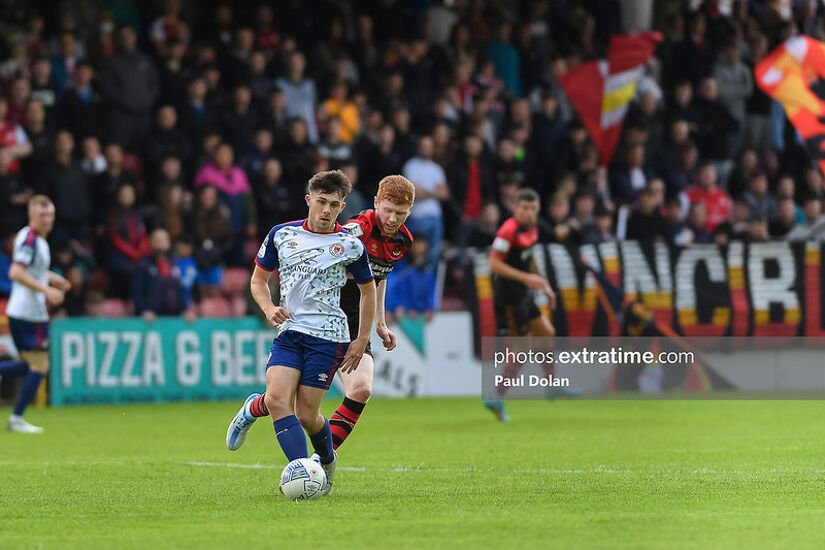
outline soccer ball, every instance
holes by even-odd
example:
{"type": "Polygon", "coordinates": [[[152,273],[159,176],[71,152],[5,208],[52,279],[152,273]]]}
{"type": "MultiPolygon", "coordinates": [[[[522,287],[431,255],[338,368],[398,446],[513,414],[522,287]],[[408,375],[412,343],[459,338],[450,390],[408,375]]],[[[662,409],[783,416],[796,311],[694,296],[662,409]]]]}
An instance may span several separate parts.
{"type": "Polygon", "coordinates": [[[299,458],[290,462],[284,469],[281,475],[279,490],[286,498],[294,501],[318,498],[322,495],[322,491],[327,481],[325,471],[319,463],[307,458],[299,458]]]}

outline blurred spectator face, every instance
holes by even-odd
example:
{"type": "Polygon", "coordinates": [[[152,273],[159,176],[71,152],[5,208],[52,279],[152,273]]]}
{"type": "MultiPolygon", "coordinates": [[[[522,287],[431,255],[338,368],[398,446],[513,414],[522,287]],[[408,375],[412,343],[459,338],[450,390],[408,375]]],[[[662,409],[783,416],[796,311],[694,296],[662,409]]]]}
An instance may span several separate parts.
{"type": "Polygon", "coordinates": [[[11,91],[11,102],[16,105],[22,105],[29,98],[31,91],[31,86],[29,80],[24,78],[16,78],[12,84],[11,91]]]}
{"type": "Polygon", "coordinates": [[[165,254],[171,249],[171,240],[168,232],[164,229],[159,228],[151,232],[150,239],[150,246],[153,252],[157,255],[165,254]]]}
{"type": "Polygon", "coordinates": [[[749,181],[749,190],[754,196],[758,197],[762,197],[767,193],[768,187],[768,182],[767,177],[763,174],[758,174],[751,177],[749,181]]]}
{"type": "Polygon", "coordinates": [[[74,141],[72,135],[67,131],[62,131],[57,134],[55,142],[55,150],[58,155],[63,155],[70,156],[74,147],[74,141]]]}
{"type": "Polygon", "coordinates": [[[456,65],[453,75],[453,83],[459,86],[467,84],[470,80],[472,75],[472,63],[468,60],[463,60],[456,65]]]}
{"type": "Polygon", "coordinates": [[[700,169],[698,176],[698,182],[700,187],[707,190],[712,188],[716,185],[716,181],[717,175],[715,166],[711,164],[707,164],[700,169]]]}
{"type": "Polygon", "coordinates": [[[256,131],[254,138],[254,144],[256,149],[260,152],[269,152],[273,145],[273,135],[269,130],[265,129],[260,129],[256,131]]]}
{"type": "Polygon", "coordinates": [[[76,39],[74,34],[70,32],[66,32],[60,35],[60,50],[62,55],[66,57],[74,57],[76,54],[76,39]]]}
{"type": "Polygon", "coordinates": [[[588,194],[582,194],[577,197],[575,203],[575,214],[577,218],[586,219],[592,217],[595,207],[595,201],[593,196],[588,194]]]}
{"type": "Polygon", "coordinates": [[[795,197],[795,182],[793,178],[789,176],[782,176],[777,183],[777,195],[781,197],[795,197]]]}
{"type": "Polygon", "coordinates": [[[236,35],[236,44],[239,51],[244,52],[250,52],[254,46],[255,37],[253,29],[248,28],[242,28],[237,30],[236,35]]]}
{"type": "Polygon", "coordinates": [[[37,100],[31,100],[27,103],[26,110],[26,120],[28,125],[32,127],[39,127],[43,125],[46,116],[43,104],[37,100]]]}
{"type": "Polygon", "coordinates": [[[515,207],[515,197],[519,188],[518,182],[514,180],[507,180],[499,186],[499,194],[502,205],[511,210],[512,211],[515,207]]]}
{"type": "Polygon", "coordinates": [[[434,143],[432,138],[428,136],[423,136],[425,137],[420,138],[418,144],[418,156],[419,158],[427,160],[432,158],[434,150],[434,143]]]}
{"type": "Polygon", "coordinates": [[[169,46],[169,53],[168,57],[170,60],[179,62],[182,61],[186,54],[186,44],[180,41],[173,41],[169,46]]]}
{"type": "Polygon", "coordinates": [[[50,80],[51,67],[49,59],[40,59],[36,60],[32,68],[32,77],[35,82],[44,83],[50,80]]]}
{"type": "Polygon", "coordinates": [[[342,126],[341,121],[339,117],[331,117],[328,121],[327,139],[338,141],[338,137],[341,131],[342,126]]]}
{"type": "Polygon", "coordinates": [[[233,100],[235,104],[237,109],[242,110],[246,109],[249,105],[252,99],[250,89],[245,86],[240,86],[235,89],[233,96],[233,100]]]}
{"type": "Polygon", "coordinates": [[[587,140],[587,134],[586,129],[582,126],[577,125],[570,129],[569,135],[571,140],[574,144],[579,145],[583,143],[587,140]]]}
{"type": "Polygon", "coordinates": [[[231,24],[233,17],[233,13],[231,8],[228,4],[224,4],[217,7],[215,14],[215,19],[218,24],[222,26],[227,26],[231,24]]]}
{"type": "Polygon", "coordinates": [[[274,18],[272,8],[267,5],[260,5],[257,11],[257,15],[256,19],[261,26],[269,27],[272,23],[274,18]]]}
{"type": "Polygon", "coordinates": [[[672,201],[667,203],[666,212],[666,218],[670,223],[675,224],[679,223],[682,218],[682,204],[678,201],[672,201]]]}
{"type": "Polygon", "coordinates": [[[182,240],[178,240],[175,244],[175,255],[179,258],[187,258],[192,256],[193,252],[193,248],[192,244],[186,241],[182,240]]]}
{"type": "Polygon", "coordinates": [[[764,242],[770,239],[767,222],[763,220],[752,220],[749,225],[749,240],[759,242],[764,242]]]}
{"type": "Polygon", "coordinates": [[[393,113],[393,122],[396,128],[401,131],[405,132],[409,130],[411,116],[409,110],[403,107],[396,109],[393,113]]]}
{"type": "Polygon", "coordinates": [[[91,65],[86,64],[82,64],[77,67],[74,75],[75,81],[75,88],[82,90],[86,89],[90,85],[94,75],[94,71],[91,65]]]}
{"type": "Polygon", "coordinates": [[[515,144],[511,140],[507,139],[502,139],[499,145],[499,158],[505,162],[509,162],[513,160],[515,156],[516,151],[515,144]]]}
{"type": "Polygon", "coordinates": [[[106,146],[104,154],[108,167],[119,168],[122,166],[123,158],[123,152],[121,146],[113,143],[106,146]]]}
{"type": "Polygon", "coordinates": [[[519,99],[515,100],[511,106],[511,116],[512,120],[516,121],[523,122],[529,121],[530,117],[530,109],[528,101],[525,99],[519,99]]]}
{"type": "Polygon", "coordinates": [[[199,196],[199,205],[205,210],[213,209],[217,206],[218,202],[218,196],[217,191],[212,185],[208,185],[203,187],[201,192],[199,196]]]}
{"type": "Polygon", "coordinates": [[[555,96],[551,94],[546,94],[542,100],[541,106],[542,112],[546,117],[551,118],[555,117],[558,109],[558,102],[555,96]]]}
{"type": "Polygon", "coordinates": [[[330,97],[335,100],[340,101],[338,102],[346,101],[347,95],[347,88],[346,84],[342,82],[338,82],[330,88],[330,97]]]}
{"type": "Polygon", "coordinates": [[[136,36],[134,30],[130,27],[127,26],[122,28],[119,33],[120,45],[123,51],[127,53],[133,52],[136,48],[136,36]]]}
{"type": "Polygon", "coordinates": [[[531,228],[536,225],[540,208],[540,201],[520,200],[515,205],[513,209],[513,216],[520,227],[525,228],[531,228]]]}
{"type": "Polygon", "coordinates": [[[648,189],[652,192],[656,207],[663,205],[665,201],[665,185],[664,180],[659,178],[655,178],[648,181],[647,185],[648,189]]]}
{"type": "Polygon", "coordinates": [[[655,210],[657,205],[656,203],[656,199],[653,193],[650,189],[647,188],[642,190],[639,194],[639,204],[641,213],[645,215],[651,215],[655,210]]]}
{"type": "Polygon", "coordinates": [[[512,30],[510,25],[506,24],[501,24],[498,28],[496,33],[497,37],[500,42],[509,42],[511,38],[512,30]]]}
{"type": "Polygon", "coordinates": [[[790,198],[786,198],[779,201],[778,208],[778,213],[780,221],[787,225],[791,223],[793,219],[795,211],[795,206],[794,201],[790,198]]]}
{"type": "Polygon", "coordinates": [[[699,89],[700,95],[704,98],[710,101],[715,101],[718,96],[718,86],[717,81],[713,78],[706,78],[701,81],[699,89]]]}
{"type": "Polygon", "coordinates": [[[450,143],[450,130],[448,125],[444,124],[437,124],[433,131],[433,138],[434,142],[439,149],[443,147],[449,147],[450,143]]]}
{"type": "Polygon", "coordinates": [[[203,78],[196,78],[189,83],[188,90],[188,94],[191,101],[195,103],[201,103],[205,98],[208,92],[207,84],[203,78]]]}
{"type": "Polygon", "coordinates": [[[687,122],[683,120],[675,120],[671,125],[670,131],[670,135],[672,142],[677,143],[682,143],[688,140],[690,135],[690,131],[689,126],[687,122]]]}
{"type": "Polygon", "coordinates": [[[203,142],[203,149],[208,155],[213,156],[217,148],[221,143],[221,138],[219,134],[215,133],[210,133],[204,137],[203,142]]]}
{"type": "Polygon", "coordinates": [[[738,44],[734,42],[726,47],[724,51],[724,56],[727,61],[731,63],[739,62],[741,55],[740,50],[738,44]]]}
{"type": "Polygon", "coordinates": [[[563,175],[558,185],[558,192],[565,195],[569,197],[574,195],[576,191],[577,187],[577,178],[575,174],[567,172],[563,175]]]}
{"type": "Polygon", "coordinates": [[[290,76],[294,79],[302,79],[305,68],[306,63],[305,58],[300,52],[296,52],[292,54],[289,60],[289,66],[290,76]]]}
{"type": "Polygon", "coordinates": [[[101,152],[101,148],[99,140],[95,136],[91,136],[85,138],[82,143],[83,153],[84,158],[92,160],[98,157],[101,152]]]}
{"type": "Polygon", "coordinates": [[[674,98],[677,104],[684,107],[688,105],[692,99],[692,88],[689,82],[684,82],[679,84],[675,87],[674,94],[674,98]]]}
{"type": "Polygon", "coordinates": [[[298,144],[302,144],[306,142],[308,133],[305,121],[302,119],[296,119],[291,123],[289,127],[289,131],[290,137],[294,143],[298,144]]]}
{"type": "Polygon", "coordinates": [[[267,62],[265,54],[261,51],[257,50],[252,53],[250,59],[250,67],[253,73],[258,74],[263,74],[266,69],[267,62]]]}
{"type": "Polygon", "coordinates": [[[551,221],[555,223],[562,223],[568,218],[570,209],[567,197],[563,196],[557,196],[550,200],[549,211],[551,221]]]}
{"type": "Polygon", "coordinates": [[[120,187],[117,194],[117,201],[118,205],[125,209],[129,209],[135,204],[136,196],[134,187],[128,184],[125,184],[120,187]]]}
{"type": "Polygon", "coordinates": [[[524,147],[526,145],[529,138],[529,134],[526,128],[522,126],[511,129],[510,137],[514,143],[520,147],[524,147]]]}
{"type": "Polygon", "coordinates": [[[384,147],[392,148],[395,138],[395,131],[393,125],[387,124],[382,126],[379,135],[379,141],[381,146],[384,147]]]}
{"type": "Polygon", "coordinates": [[[643,113],[648,116],[653,116],[656,112],[657,108],[657,104],[655,96],[651,92],[646,92],[640,95],[640,107],[643,113]]]}
{"type": "Polygon", "coordinates": [[[706,215],[706,211],[705,204],[701,202],[696,203],[692,204],[690,210],[688,218],[691,226],[695,228],[704,228],[706,215]]]}
{"type": "Polygon", "coordinates": [[[602,235],[608,235],[612,234],[613,230],[612,223],[612,217],[609,213],[604,213],[598,216],[597,216],[595,220],[597,228],[602,235]]]}
{"type": "Polygon", "coordinates": [[[466,155],[471,158],[478,158],[482,152],[483,144],[482,140],[476,136],[467,136],[464,141],[464,150],[466,155]]]}
{"type": "Polygon", "coordinates": [[[168,105],[160,108],[157,115],[157,123],[159,128],[163,130],[172,130],[176,126],[177,120],[177,114],[174,107],[168,105]]]}
{"type": "Polygon", "coordinates": [[[742,200],[735,200],[733,204],[731,212],[731,222],[735,224],[746,222],[750,217],[750,208],[748,204],[742,200]]]}
{"type": "Polygon", "coordinates": [[[627,162],[629,167],[634,168],[640,167],[643,164],[644,160],[645,151],[643,145],[635,145],[629,148],[628,153],[627,162]]]}
{"type": "Polygon", "coordinates": [[[204,71],[203,77],[208,90],[213,90],[217,88],[219,84],[220,80],[220,73],[218,69],[214,67],[211,67],[204,71]]]}
{"type": "Polygon", "coordinates": [[[821,173],[817,167],[811,167],[806,170],[805,174],[805,178],[807,187],[813,191],[818,194],[822,191],[823,187],[823,178],[821,173]]]}
{"type": "Polygon", "coordinates": [[[815,198],[811,198],[806,201],[803,208],[805,215],[809,224],[814,222],[820,217],[822,209],[822,205],[820,200],[815,198]]]}
{"type": "Polygon", "coordinates": [[[277,159],[271,158],[266,161],[263,166],[263,173],[264,177],[268,183],[273,183],[279,181],[282,175],[282,167],[281,162],[277,159]]]}
{"type": "Polygon", "coordinates": [[[217,149],[215,153],[215,164],[222,170],[227,170],[232,166],[234,158],[233,150],[231,146],[227,144],[221,144],[217,149]]]}
{"type": "Polygon", "coordinates": [[[279,89],[270,94],[269,99],[269,103],[273,113],[280,113],[284,111],[286,107],[286,97],[283,91],[279,89]]]}
{"type": "Polygon", "coordinates": [[[394,71],[386,80],[386,90],[389,95],[396,95],[401,93],[403,88],[403,78],[400,73],[394,71]]]}
{"type": "Polygon", "coordinates": [[[179,159],[175,157],[166,157],[163,161],[161,167],[161,172],[167,180],[174,181],[180,177],[181,173],[181,163],[179,159]]]}
{"type": "Polygon", "coordinates": [[[680,156],[681,166],[689,170],[692,170],[696,163],[698,159],[698,153],[695,147],[692,146],[683,148],[680,152],[680,156]]]}
{"type": "Polygon", "coordinates": [[[500,211],[498,205],[495,203],[488,203],[483,206],[481,217],[481,223],[488,227],[498,227],[500,220],[500,211]]]}
{"type": "Polygon", "coordinates": [[[748,149],[742,152],[741,164],[742,168],[745,172],[752,171],[756,169],[758,165],[758,157],[755,151],[748,149]]]}

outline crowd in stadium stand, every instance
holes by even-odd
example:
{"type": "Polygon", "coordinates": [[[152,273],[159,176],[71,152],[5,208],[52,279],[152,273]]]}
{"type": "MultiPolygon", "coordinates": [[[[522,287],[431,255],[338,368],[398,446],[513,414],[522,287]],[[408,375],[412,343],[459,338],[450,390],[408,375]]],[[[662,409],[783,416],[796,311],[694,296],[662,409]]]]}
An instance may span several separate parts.
{"type": "MultiPolygon", "coordinates": [[[[57,221],[51,240],[54,267],[74,283],[62,310],[67,315],[220,315],[245,313],[248,268],[262,237],[273,224],[303,217],[306,180],[317,170],[341,168],[356,185],[342,219],[368,207],[382,176],[400,172],[416,183],[418,198],[407,224],[421,243],[390,280],[388,308],[400,314],[433,312],[436,262],[465,246],[488,247],[520,187],[531,186],[541,194],[541,241],[575,245],[618,239],[656,239],[675,244],[823,237],[823,176],[811,161],[779,106],[753,85],[752,66],[783,40],[798,33],[824,38],[822,5],[813,0],[790,3],[736,1],[725,15],[714,1],[696,2],[698,12],[674,2],[660,18],[664,39],[641,80],[616,153],[606,169],[558,81],[558,75],[582,62],[604,57],[610,36],[622,31],[618,0],[438,1],[197,2],[193,0],[50,2],[0,1],[0,84],[0,227],[6,256],[12,235],[26,224],[26,203],[34,193],[45,193],[56,203],[57,221]]],[[[3,278],[8,257],[0,258],[3,278]]]]}

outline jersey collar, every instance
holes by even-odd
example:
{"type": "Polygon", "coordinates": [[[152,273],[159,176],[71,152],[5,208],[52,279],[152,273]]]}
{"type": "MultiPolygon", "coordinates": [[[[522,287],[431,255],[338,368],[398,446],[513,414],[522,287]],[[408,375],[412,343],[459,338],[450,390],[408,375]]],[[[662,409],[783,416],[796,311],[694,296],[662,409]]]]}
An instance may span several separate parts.
{"type": "Polygon", "coordinates": [[[302,228],[311,233],[318,234],[331,234],[336,233],[341,231],[342,229],[341,225],[337,221],[332,231],[328,232],[319,232],[311,230],[308,225],[308,219],[305,219],[302,224],[302,228]]]}

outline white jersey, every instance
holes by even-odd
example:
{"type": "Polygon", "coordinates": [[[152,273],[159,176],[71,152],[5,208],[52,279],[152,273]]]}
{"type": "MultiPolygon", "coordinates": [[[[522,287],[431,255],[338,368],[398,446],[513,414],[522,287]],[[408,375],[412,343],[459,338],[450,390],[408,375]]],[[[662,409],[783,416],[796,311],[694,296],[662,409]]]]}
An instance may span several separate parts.
{"type": "Polygon", "coordinates": [[[346,284],[348,271],[352,273],[358,285],[373,281],[364,244],[356,237],[345,231],[338,224],[332,233],[318,233],[310,231],[305,221],[295,221],[273,227],[260,247],[256,260],[257,265],[268,271],[278,269],[280,277],[280,305],[290,311],[291,317],[279,326],[279,335],[287,330],[292,330],[334,342],[350,342],[350,336],[346,316],[340,307],[340,289],[346,284]]]}
{"type": "MultiPolygon", "coordinates": [[[[25,227],[15,235],[12,261],[26,267],[29,274],[43,284],[48,286],[48,273],[50,265],[50,250],[47,241],[36,233],[32,227],[25,227]]],[[[6,311],[8,317],[33,322],[49,322],[45,294],[41,292],[35,291],[20,283],[12,281],[11,293],[6,311]]]]}

